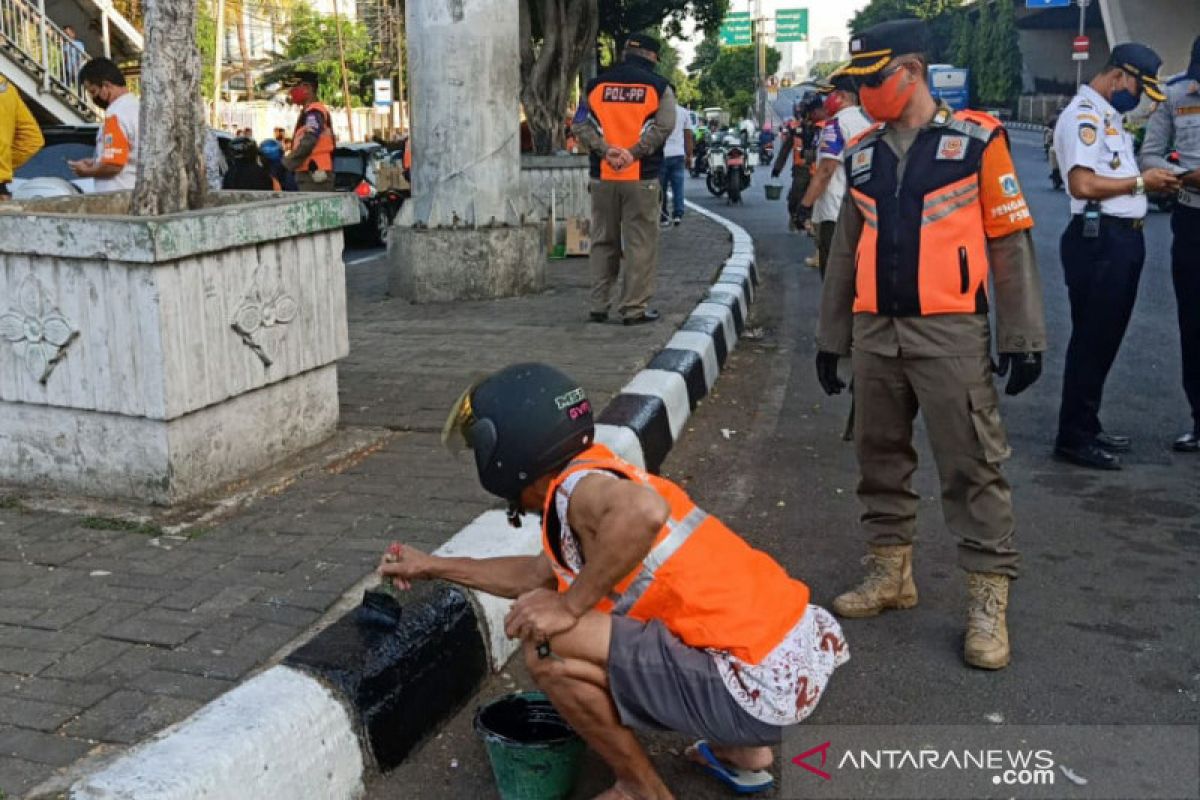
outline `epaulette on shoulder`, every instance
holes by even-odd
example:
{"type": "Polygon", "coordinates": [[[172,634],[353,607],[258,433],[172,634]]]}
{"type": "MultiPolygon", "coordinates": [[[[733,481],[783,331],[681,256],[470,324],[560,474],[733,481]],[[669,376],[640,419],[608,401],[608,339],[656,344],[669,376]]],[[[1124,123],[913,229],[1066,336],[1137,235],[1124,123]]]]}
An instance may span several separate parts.
{"type": "Polygon", "coordinates": [[[871,126],[854,137],[848,142],[847,147],[852,148],[865,144],[869,144],[882,135],[884,128],[884,123],[880,122],[874,122],[871,126]]]}
{"type": "Polygon", "coordinates": [[[1001,122],[991,115],[977,111],[964,110],[955,112],[953,117],[946,126],[960,133],[968,135],[985,143],[990,141],[996,130],[1003,127],[1001,122]]]}

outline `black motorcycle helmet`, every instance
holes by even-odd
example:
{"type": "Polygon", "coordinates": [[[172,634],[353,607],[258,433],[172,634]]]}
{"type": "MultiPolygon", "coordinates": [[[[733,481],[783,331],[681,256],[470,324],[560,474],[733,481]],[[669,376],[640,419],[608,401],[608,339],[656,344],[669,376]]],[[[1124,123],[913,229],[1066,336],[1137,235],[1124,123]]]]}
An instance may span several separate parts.
{"type": "Polygon", "coordinates": [[[540,477],[563,467],[576,455],[592,444],[594,437],[594,424],[591,406],[579,384],[557,369],[541,363],[521,363],[504,368],[468,389],[455,406],[443,430],[443,442],[450,445],[458,433],[473,451],[481,485],[489,492],[509,501],[510,523],[519,525],[519,496],[524,488],[540,477]]]}
{"type": "Polygon", "coordinates": [[[258,153],[257,146],[253,139],[246,137],[237,137],[232,140],[229,145],[229,152],[232,159],[236,161],[252,161],[257,157],[258,153]]]}

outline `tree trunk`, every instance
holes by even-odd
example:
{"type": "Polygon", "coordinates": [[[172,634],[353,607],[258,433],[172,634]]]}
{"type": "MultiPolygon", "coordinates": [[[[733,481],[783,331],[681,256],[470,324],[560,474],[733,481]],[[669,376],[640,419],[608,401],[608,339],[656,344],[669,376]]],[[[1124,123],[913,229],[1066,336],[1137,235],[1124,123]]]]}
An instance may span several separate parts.
{"type": "Polygon", "coordinates": [[[533,139],[535,152],[540,155],[549,155],[563,148],[565,139],[565,118],[568,113],[571,96],[582,62],[591,52],[595,39],[598,21],[597,0],[521,0],[521,50],[522,102],[533,139]],[[541,40],[536,43],[533,32],[534,11],[540,24],[541,40]]]}
{"type": "Polygon", "coordinates": [[[247,101],[255,99],[253,76],[250,64],[249,46],[245,23],[245,8],[244,3],[237,3],[236,8],[236,21],[235,26],[239,44],[239,50],[247,101]]]}
{"type": "Polygon", "coordinates": [[[203,201],[205,186],[202,147],[205,130],[200,88],[201,74],[200,54],[196,40],[196,0],[145,0],[145,49],[142,61],[140,135],[137,181],[132,197],[131,214],[143,216],[154,216],[199,208],[203,201]]]}

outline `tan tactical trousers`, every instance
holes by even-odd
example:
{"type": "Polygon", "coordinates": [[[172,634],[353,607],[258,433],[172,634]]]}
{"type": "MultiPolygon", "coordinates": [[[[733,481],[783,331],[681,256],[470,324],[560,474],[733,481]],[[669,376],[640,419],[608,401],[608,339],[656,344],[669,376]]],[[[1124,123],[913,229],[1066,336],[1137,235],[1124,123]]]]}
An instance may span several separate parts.
{"type": "Polygon", "coordinates": [[[643,314],[654,291],[657,270],[661,192],[659,180],[609,181],[591,180],[590,187],[592,214],[591,234],[592,238],[589,262],[592,277],[591,308],[592,313],[607,313],[612,289],[618,278],[623,255],[625,264],[623,284],[619,301],[619,310],[623,317],[637,317],[643,314]]]}

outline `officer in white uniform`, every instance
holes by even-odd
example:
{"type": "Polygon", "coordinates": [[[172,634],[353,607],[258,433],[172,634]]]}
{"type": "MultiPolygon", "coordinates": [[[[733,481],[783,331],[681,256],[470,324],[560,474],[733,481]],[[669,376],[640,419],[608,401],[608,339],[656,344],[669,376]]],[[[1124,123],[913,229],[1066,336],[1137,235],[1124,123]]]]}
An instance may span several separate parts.
{"type": "Polygon", "coordinates": [[[1104,432],[1099,416],[1104,383],[1118,351],[1132,313],[1145,255],[1142,227],[1147,210],[1146,192],[1177,191],[1180,183],[1169,170],[1157,168],[1139,171],[1132,137],[1123,129],[1123,115],[1137,106],[1143,92],[1155,103],[1165,99],[1157,75],[1162,59],[1148,47],[1134,42],[1114,46],[1109,62],[1073,99],[1058,119],[1054,134],[1054,149],[1066,182],[1072,216],[1059,244],[1071,308],[1072,332],[1067,352],[1055,456],[1082,466],[1101,469],[1121,469],[1117,453],[1130,449],[1130,438],[1104,432]]]}
{"type": "Polygon", "coordinates": [[[1200,36],[1194,41],[1188,70],[1168,83],[1166,101],[1154,112],[1148,123],[1141,153],[1141,166],[1166,168],[1177,172],[1182,185],[1172,217],[1172,278],[1176,295],[1182,359],[1183,385],[1191,409],[1192,427],[1176,439],[1173,446],[1175,452],[1200,453],[1200,36]],[[1178,150],[1179,164],[1172,164],[1166,158],[1172,146],[1178,150]]]}

